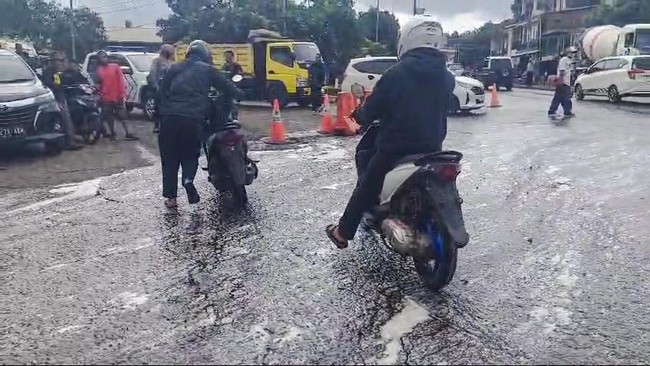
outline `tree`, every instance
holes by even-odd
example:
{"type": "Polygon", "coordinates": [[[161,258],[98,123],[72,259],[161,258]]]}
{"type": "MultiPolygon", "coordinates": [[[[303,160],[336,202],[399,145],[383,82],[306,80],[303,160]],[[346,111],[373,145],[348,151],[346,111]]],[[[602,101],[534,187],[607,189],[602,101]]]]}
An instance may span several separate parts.
{"type": "Polygon", "coordinates": [[[517,19],[521,18],[522,14],[522,0],[514,0],[513,4],[511,6],[511,10],[514,18],[517,19]]]}
{"type": "Polygon", "coordinates": [[[71,41],[70,22],[72,18],[75,26],[77,53],[82,56],[91,51],[99,48],[105,40],[105,32],[103,22],[100,16],[86,8],[75,9],[71,13],[70,9],[63,9],[57,2],[44,0],[7,0],[0,15],[0,34],[18,38],[25,38],[34,43],[37,48],[52,48],[63,51],[71,56],[71,41]]]}
{"type": "Polygon", "coordinates": [[[587,22],[589,26],[603,25],[608,24],[623,26],[627,24],[644,23],[650,23],[650,1],[646,0],[620,0],[615,2],[616,6],[603,5],[599,6],[595,13],[588,18],[587,22]]]}
{"type": "Polygon", "coordinates": [[[379,39],[376,39],[377,27],[377,8],[371,8],[366,12],[359,13],[359,26],[361,34],[367,39],[373,41],[378,42],[386,46],[387,49],[394,54],[397,52],[397,40],[400,27],[399,22],[395,15],[387,11],[379,11],[379,39]]]}

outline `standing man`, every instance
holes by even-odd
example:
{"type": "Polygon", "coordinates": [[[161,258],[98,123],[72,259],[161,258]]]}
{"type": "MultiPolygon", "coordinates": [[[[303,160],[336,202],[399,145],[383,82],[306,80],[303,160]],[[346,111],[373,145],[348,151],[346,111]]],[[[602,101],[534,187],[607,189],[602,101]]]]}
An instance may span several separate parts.
{"type": "Polygon", "coordinates": [[[570,54],[564,53],[558,64],[557,72],[555,80],[555,93],[550,107],[548,111],[548,116],[552,118],[555,116],[560,105],[562,105],[564,116],[575,116],[572,112],[572,100],[571,102],[572,92],[571,87],[572,61],[570,54]]]}
{"type": "Polygon", "coordinates": [[[185,61],[171,66],[161,85],[161,101],[162,122],[158,138],[162,164],[163,195],[166,199],[165,205],[168,209],[177,207],[178,174],[179,166],[182,167],[182,184],[186,191],[189,204],[195,204],[200,202],[200,196],[194,184],[194,179],[199,165],[198,161],[201,148],[201,132],[212,105],[209,96],[210,87],[214,87],[225,94],[225,100],[230,100],[242,97],[243,93],[228,79],[213,67],[213,60],[207,43],[200,40],[194,40],[188,47],[185,61]]]}
{"type": "Polygon", "coordinates": [[[100,100],[102,120],[106,122],[109,128],[110,133],[107,137],[112,140],[116,139],[114,123],[116,117],[121,123],[125,132],[125,140],[138,140],[138,138],[129,132],[126,120],[126,112],[125,108],[126,94],[126,85],[123,74],[119,66],[114,63],[110,63],[106,52],[102,50],[97,53],[97,61],[99,65],[96,75],[96,82],[99,86],[100,100]]]}
{"type": "Polygon", "coordinates": [[[226,62],[223,66],[221,70],[229,73],[229,79],[236,75],[240,75],[243,74],[243,70],[240,64],[235,61],[235,56],[233,50],[229,50],[224,53],[226,62]]]}
{"type": "Polygon", "coordinates": [[[49,88],[53,93],[61,111],[64,131],[66,138],[66,149],[71,150],[77,150],[83,147],[81,145],[77,144],[74,139],[75,135],[74,125],[69,112],[64,88],[63,75],[66,70],[66,65],[65,58],[61,53],[56,53],[50,61],[49,64],[43,72],[42,80],[45,86],[49,88]]]}
{"type": "Polygon", "coordinates": [[[323,62],[320,54],[317,54],[315,60],[312,64],[309,69],[309,86],[311,90],[311,104],[313,112],[317,112],[320,110],[322,103],[322,90],[325,80],[325,66],[323,62]]]}
{"type": "Polygon", "coordinates": [[[159,105],[160,101],[160,84],[171,65],[175,49],[173,45],[166,44],[161,47],[159,56],[153,60],[150,68],[150,72],[147,78],[148,85],[152,88],[155,96],[154,127],[153,133],[158,133],[160,125],[160,109],[159,105]]]}
{"type": "Polygon", "coordinates": [[[531,57],[527,65],[526,72],[526,86],[531,87],[533,83],[534,71],[534,65],[532,57],[531,57]]]}

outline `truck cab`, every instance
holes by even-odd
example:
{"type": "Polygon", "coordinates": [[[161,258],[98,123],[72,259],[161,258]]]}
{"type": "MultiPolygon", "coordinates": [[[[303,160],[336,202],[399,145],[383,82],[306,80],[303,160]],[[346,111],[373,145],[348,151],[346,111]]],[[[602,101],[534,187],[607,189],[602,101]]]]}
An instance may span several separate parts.
{"type": "MultiPolygon", "coordinates": [[[[292,101],[302,105],[308,105],[311,92],[308,83],[308,69],[320,52],[316,44],[312,42],[303,42],[286,39],[254,37],[246,43],[210,44],[213,61],[216,68],[221,69],[225,63],[225,52],[230,50],[234,53],[236,62],[242,67],[244,80],[238,85],[246,92],[246,100],[266,100],[272,103],[276,98],[283,107],[292,101]]],[[[187,44],[176,44],[176,61],[184,61],[187,49],[187,44]]]]}
{"type": "Polygon", "coordinates": [[[617,55],[646,55],[650,54],[650,24],[629,24],[624,27],[617,44],[617,55]]]}

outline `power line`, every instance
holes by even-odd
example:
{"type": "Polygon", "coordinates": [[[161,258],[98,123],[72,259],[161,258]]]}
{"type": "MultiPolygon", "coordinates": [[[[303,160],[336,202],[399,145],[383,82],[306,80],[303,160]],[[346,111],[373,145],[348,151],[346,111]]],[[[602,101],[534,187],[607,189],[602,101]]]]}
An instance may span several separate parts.
{"type": "Polygon", "coordinates": [[[91,7],[85,4],[81,5],[88,8],[94,11],[99,11],[97,10],[105,11],[114,10],[119,8],[123,6],[125,6],[129,7],[135,5],[140,5],[138,4],[149,1],[151,0],[134,0],[130,1],[124,0],[123,1],[106,4],[97,6],[93,6],[91,7]]]}

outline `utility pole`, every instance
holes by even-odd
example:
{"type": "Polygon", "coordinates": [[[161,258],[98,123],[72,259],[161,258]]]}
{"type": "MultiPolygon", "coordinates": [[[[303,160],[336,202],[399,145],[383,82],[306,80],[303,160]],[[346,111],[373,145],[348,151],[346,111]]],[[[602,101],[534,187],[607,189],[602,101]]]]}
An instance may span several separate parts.
{"type": "Polygon", "coordinates": [[[375,39],[378,44],[379,41],[379,35],[380,17],[380,0],[377,0],[376,13],[376,35],[375,39]]]}
{"type": "Polygon", "coordinates": [[[417,6],[417,0],[413,0],[413,15],[417,15],[418,11],[417,6]]]}
{"type": "Polygon", "coordinates": [[[70,25],[71,37],[72,55],[72,59],[76,61],[76,53],[75,26],[74,21],[73,4],[73,0],[70,0],[70,25]]]}
{"type": "Polygon", "coordinates": [[[287,32],[287,25],[286,21],[287,17],[287,1],[289,0],[281,0],[282,4],[282,8],[283,26],[283,36],[286,36],[287,32]]]}

